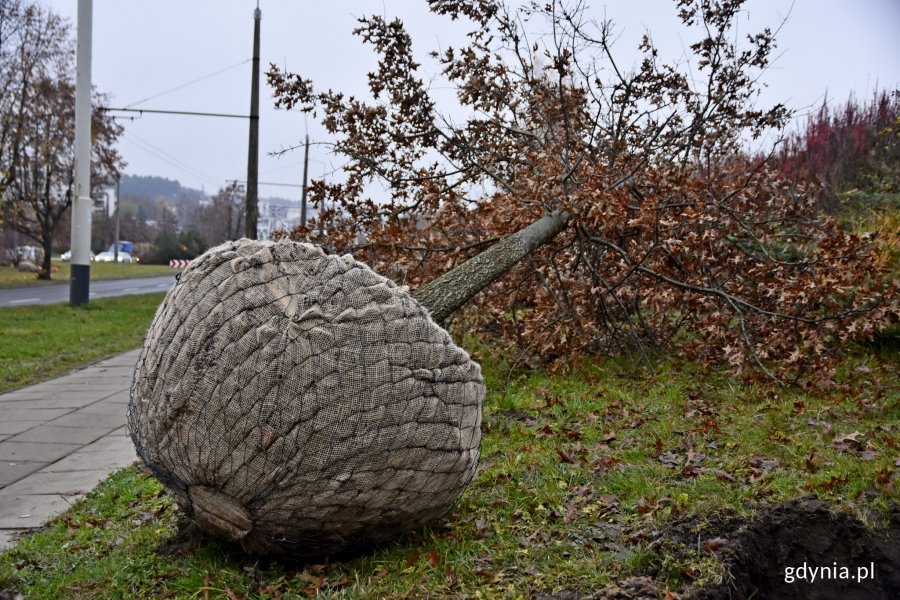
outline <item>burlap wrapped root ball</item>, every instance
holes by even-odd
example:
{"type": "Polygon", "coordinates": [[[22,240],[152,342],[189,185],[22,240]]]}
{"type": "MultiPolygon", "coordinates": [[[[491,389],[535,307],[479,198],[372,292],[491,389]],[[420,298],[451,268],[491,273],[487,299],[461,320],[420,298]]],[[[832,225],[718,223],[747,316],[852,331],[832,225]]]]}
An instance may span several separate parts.
{"type": "Polygon", "coordinates": [[[129,406],[128,424],[138,455],[201,528],[241,543],[247,551],[298,557],[338,553],[380,543],[445,515],[474,474],[479,456],[481,408],[485,390],[479,367],[405,290],[349,256],[331,256],[306,243],[241,241],[220,245],[190,263],[156,313],[136,367],[129,406]]]}

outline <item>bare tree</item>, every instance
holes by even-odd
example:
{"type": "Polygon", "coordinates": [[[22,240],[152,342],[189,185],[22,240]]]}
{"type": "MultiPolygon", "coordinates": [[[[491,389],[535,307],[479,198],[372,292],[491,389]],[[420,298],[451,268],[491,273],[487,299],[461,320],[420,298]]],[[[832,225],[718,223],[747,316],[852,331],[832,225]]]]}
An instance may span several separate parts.
{"type": "Polygon", "coordinates": [[[240,238],[244,230],[244,206],[245,190],[244,185],[234,182],[218,190],[211,200],[210,204],[198,208],[196,214],[196,228],[199,233],[209,245],[215,245],[228,240],[234,240],[240,238]]]}
{"type": "MultiPolygon", "coordinates": [[[[63,216],[72,204],[74,189],[74,53],[70,27],[61,17],[35,3],[16,1],[2,4],[2,62],[0,66],[0,80],[7,85],[0,108],[0,196],[4,221],[8,226],[38,242],[44,249],[43,268],[39,277],[50,280],[53,239],[63,216]]],[[[114,144],[122,129],[109,117],[95,110],[92,122],[92,193],[111,181],[122,165],[114,144]]]]}

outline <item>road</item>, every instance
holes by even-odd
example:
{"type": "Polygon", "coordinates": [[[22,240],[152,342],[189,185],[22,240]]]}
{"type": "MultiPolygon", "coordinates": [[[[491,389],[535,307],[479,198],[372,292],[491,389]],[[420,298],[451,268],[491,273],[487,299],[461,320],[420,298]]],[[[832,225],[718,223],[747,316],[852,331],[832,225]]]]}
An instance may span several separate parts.
{"type": "MultiPolygon", "coordinates": [[[[90,285],[90,298],[93,299],[116,296],[142,294],[166,291],[175,284],[175,272],[171,275],[125,279],[92,281],[90,285]]],[[[15,288],[0,288],[0,308],[17,306],[40,305],[68,302],[70,286],[68,282],[63,283],[15,288]]]]}

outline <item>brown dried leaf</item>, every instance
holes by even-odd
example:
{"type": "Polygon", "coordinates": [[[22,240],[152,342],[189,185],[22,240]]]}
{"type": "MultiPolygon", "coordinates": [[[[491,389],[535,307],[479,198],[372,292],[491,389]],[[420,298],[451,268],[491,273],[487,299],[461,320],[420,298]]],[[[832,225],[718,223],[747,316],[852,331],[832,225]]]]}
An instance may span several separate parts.
{"type": "Polygon", "coordinates": [[[658,456],[658,460],[667,466],[667,467],[672,468],[679,466],[681,463],[679,456],[674,453],[670,451],[666,451],[658,456]]]}
{"type": "Polygon", "coordinates": [[[705,541],[701,544],[701,548],[703,552],[710,553],[714,552],[727,545],[728,543],[728,539],[720,537],[715,537],[705,541]]]}

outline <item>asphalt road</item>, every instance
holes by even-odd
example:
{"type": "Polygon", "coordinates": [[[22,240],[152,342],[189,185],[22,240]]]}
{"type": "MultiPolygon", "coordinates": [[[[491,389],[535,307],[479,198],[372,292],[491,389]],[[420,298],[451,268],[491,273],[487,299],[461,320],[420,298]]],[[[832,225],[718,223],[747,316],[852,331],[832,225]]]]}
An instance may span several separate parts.
{"type": "MultiPolygon", "coordinates": [[[[171,275],[125,279],[93,281],[90,284],[90,299],[117,296],[143,294],[157,292],[165,292],[175,284],[175,272],[171,275]]],[[[15,288],[0,288],[0,308],[4,307],[53,304],[69,301],[70,286],[68,282],[63,283],[15,288]]]]}

